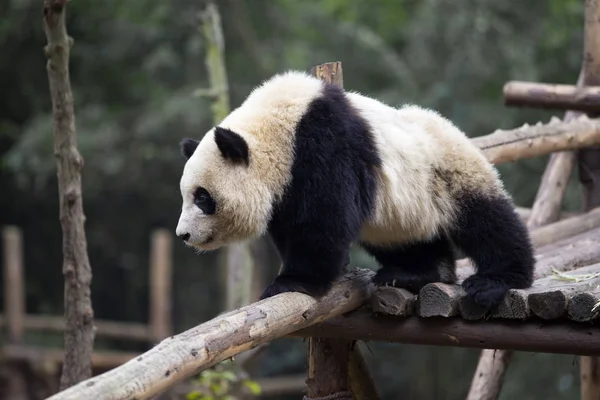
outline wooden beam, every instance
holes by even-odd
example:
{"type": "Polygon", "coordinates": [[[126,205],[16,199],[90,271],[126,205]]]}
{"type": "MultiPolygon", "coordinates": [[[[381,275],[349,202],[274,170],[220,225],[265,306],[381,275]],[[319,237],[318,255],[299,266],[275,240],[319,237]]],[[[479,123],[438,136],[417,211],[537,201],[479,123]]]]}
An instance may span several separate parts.
{"type": "Polygon", "coordinates": [[[157,342],[171,335],[172,333],[171,308],[172,268],[172,237],[169,231],[165,229],[155,229],[151,235],[150,272],[150,329],[153,341],[157,342]]]}
{"type": "Polygon", "coordinates": [[[600,86],[595,86],[579,87],[575,85],[538,83],[519,81],[509,81],[504,86],[503,90],[504,100],[504,104],[508,106],[521,106],[542,109],[569,110],[573,110],[596,113],[600,113],[600,86]]]}
{"type": "Polygon", "coordinates": [[[481,149],[491,163],[498,164],[506,163],[522,159],[536,157],[559,151],[578,149],[600,144],[600,120],[581,116],[565,123],[554,117],[547,125],[539,123],[533,126],[526,124],[522,127],[510,130],[498,130],[491,134],[471,139],[475,145],[481,149]]]}
{"type": "Polygon", "coordinates": [[[288,337],[309,337],[313,336],[370,341],[380,341],[424,345],[487,349],[495,349],[562,354],[589,355],[600,355],[600,330],[591,325],[560,321],[548,321],[544,322],[530,321],[521,322],[513,321],[466,321],[458,317],[448,318],[436,317],[428,318],[412,317],[400,318],[382,315],[374,315],[368,310],[361,309],[342,317],[337,317],[289,334],[288,337]]]}
{"type": "Polygon", "coordinates": [[[22,342],[24,330],[23,322],[25,311],[24,282],[23,276],[24,272],[22,236],[20,228],[13,226],[7,226],[2,229],[2,238],[4,261],[3,259],[4,297],[4,307],[6,318],[6,325],[8,329],[8,341],[12,344],[18,344],[22,342]]]}
{"type": "Polygon", "coordinates": [[[369,298],[372,288],[371,279],[375,273],[369,270],[355,269],[342,277],[335,283],[329,293],[319,300],[305,294],[288,292],[277,295],[221,315],[207,322],[164,340],[148,351],[123,365],[96,377],[89,379],[51,397],[47,400],[95,399],[110,392],[112,400],[139,400],[152,398],[168,388],[217,363],[264,343],[315,323],[343,314],[361,307],[369,298]]]}

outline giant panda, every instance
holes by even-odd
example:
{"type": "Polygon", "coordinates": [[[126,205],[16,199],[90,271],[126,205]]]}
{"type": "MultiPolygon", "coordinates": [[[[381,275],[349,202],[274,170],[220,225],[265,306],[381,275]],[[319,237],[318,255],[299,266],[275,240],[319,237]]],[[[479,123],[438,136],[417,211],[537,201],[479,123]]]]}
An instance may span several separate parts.
{"type": "Polygon", "coordinates": [[[289,71],[274,76],[255,88],[243,103],[200,140],[185,138],[179,144],[186,161],[180,182],[183,204],[175,235],[199,251],[209,251],[230,243],[270,234],[283,262],[282,270],[262,294],[261,299],[285,292],[301,292],[318,298],[327,293],[333,283],[347,268],[351,244],[361,245],[381,266],[372,279],[376,286],[391,285],[417,292],[429,282],[456,283],[455,249],[470,257],[477,271],[461,283],[469,298],[485,308],[496,306],[510,288],[525,288],[531,285],[535,261],[528,231],[515,212],[512,200],[505,190],[496,170],[460,129],[435,111],[412,105],[394,108],[355,92],[347,91],[303,72],[289,71]]]}

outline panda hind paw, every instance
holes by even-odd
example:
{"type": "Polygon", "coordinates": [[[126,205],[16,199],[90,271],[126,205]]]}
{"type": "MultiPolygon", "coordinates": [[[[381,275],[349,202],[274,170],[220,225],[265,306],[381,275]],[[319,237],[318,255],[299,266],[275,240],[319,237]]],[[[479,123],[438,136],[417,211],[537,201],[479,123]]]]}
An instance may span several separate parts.
{"type": "Polygon", "coordinates": [[[298,292],[306,294],[316,298],[319,298],[325,295],[331,287],[331,283],[325,282],[326,283],[301,278],[282,275],[277,277],[274,282],[265,289],[260,297],[260,300],[277,295],[278,294],[289,292],[298,292]]]}

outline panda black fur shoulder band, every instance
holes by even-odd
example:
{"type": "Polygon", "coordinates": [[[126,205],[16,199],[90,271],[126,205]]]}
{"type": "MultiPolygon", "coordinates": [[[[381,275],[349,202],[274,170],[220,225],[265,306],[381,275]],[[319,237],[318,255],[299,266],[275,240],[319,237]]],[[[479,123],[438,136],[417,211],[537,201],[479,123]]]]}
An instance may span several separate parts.
{"type": "Polygon", "coordinates": [[[299,291],[316,297],[324,295],[348,265],[350,244],[359,244],[377,260],[381,267],[374,277],[374,284],[402,287],[416,293],[424,285],[431,282],[455,283],[454,245],[473,261],[477,272],[462,283],[467,295],[483,307],[496,306],[510,288],[531,287],[535,261],[529,236],[499,178],[496,170],[462,132],[448,120],[434,111],[411,105],[394,108],[360,94],[343,90],[302,72],[287,72],[275,76],[253,90],[244,103],[200,140],[183,139],[180,149],[187,160],[180,183],[183,205],[176,232],[187,244],[200,250],[213,250],[232,242],[270,234],[283,260],[282,273],[264,290],[261,299],[284,292],[299,291]]]}

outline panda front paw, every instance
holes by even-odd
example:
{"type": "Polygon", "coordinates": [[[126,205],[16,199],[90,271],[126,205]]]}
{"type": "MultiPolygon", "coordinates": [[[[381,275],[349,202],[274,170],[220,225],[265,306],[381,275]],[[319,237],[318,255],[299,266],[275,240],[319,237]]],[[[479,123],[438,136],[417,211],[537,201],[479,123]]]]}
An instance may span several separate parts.
{"type": "Polygon", "coordinates": [[[281,275],[275,279],[275,281],[266,288],[260,297],[260,300],[277,295],[278,294],[289,292],[298,292],[306,294],[316,298],[319,298],[325,295],[331,287],[331,283],[327,282],[321,282],[305,278],[293,277],[281,275]]]}

